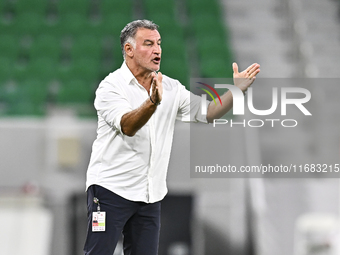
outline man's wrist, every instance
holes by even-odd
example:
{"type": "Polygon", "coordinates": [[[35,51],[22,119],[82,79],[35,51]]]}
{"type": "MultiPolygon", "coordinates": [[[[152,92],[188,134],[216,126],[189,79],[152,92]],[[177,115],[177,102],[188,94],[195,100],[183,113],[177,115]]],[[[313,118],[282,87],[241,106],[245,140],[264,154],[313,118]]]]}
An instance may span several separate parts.
{"type": "Polygon", "coordinates": [[[151,96],[149,96],[150,101],[156,106],[160,105],[161,103],[162,102],[158,102],[158,103],[153,100],[151,96]]]}
{"type": "Polygon", "coordinates": [[[237,87],[241,90],[244,95],[245,95],[248,89],[248,87],[244,87],[239,85],[234,85],[237,87]]]}

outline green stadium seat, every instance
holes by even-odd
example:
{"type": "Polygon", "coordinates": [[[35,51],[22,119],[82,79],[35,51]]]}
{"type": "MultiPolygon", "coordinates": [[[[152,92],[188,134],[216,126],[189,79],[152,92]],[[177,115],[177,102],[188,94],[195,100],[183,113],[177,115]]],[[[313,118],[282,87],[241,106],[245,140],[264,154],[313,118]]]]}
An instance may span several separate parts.
{"type": "Polygon", "coordinates": [[[13,104],[20,102],[20,94],[19,96],[20,90],[18,84],[13,81],[10,81],[3,85],[1,89],[2,95],[1,94],[2,103],[5,104],[6,110],[6,114],[10,109],[13,104]]]}
{"type": "Polygon", "coordinates": [[[48,56],[42,56],[44,57],[39,57],[31,59],[28,65],[27,70],[27,74],[28,78],[32,77],[46,83],[50,82],[52,80],[57,79],[57,71],[58,61],[48,56]]]}
{"type": "Polygon", "coordinates": [[[13,68],[11,74],[11,76],[14,81],[21,82],[26,79],[30,76],[28,67],[28,63],[23,63],[16,61],[13,64],[13,68]]]}
{"type": "Polygon", "coordinates": [[[221,8],[219,1],[211,0],[208,1],[204,0],[187,0],[187,4],[189,15],[191,16],[196,14],[197,15],[207,14],[212,15],[219,17],[221,16],[220,8],[221,8]]]}
{"type": "Polygon", "coordinates": [[[81,16],[85,18],[89,18],[91,0],[58,0],[57,5],[57,10],[59,17],[63,17],[65,15],[71,15],[76,14],[81,16]]]}
{"type": "Polygon", "coordinates": [[[165,33],[163,34],[165,35],[161,34],[162,38],[162,45],[161,43],[162,51],[162,56],[168,56],[166,55],[175,56],[184,56],[186,53],[186,43],[184,38],[179,35],[174,35],[165,33]]]}
{"type": "Polygon", "coordinates": [[[84,79],[88,81],[96,81],[100,80],[100,61],[95,59],[87,58],[85,55],[84,57],[76,59],[72,59],[72,61],[67,65],[59,65],[57,69],[58,77],[58,79],[62,81],[66,81],[72,79],[84,79]]]}
{"type": "Polygon", "coordinates": [[[100,30],[102,35],[111,35],[119,38],[121,31],[126,25],[127,24],[132,21],[132,17],[124,13],[112,13],[107,15],[103,16],[102,21],[99,25],[97,29],[100,30]]]}
{"type": "Polygon", "coordinates": [[[60,38],[52,34],[42,34],[38,36],[37,36],[32,45],[29,51],[30,58],[35,58],[46,57],[51,59],[55,61],[59,61],[61,56],[61,42],[60,38]]]}
{"type": "Polygon", "coordinates": [[[11,31],[10,26],[11,20],[9,16],[8,15],[8,3],[9,2],[1,0],[3,1],[0,1],[0,28],[1,34],[6,33],[10,33],[11,31]]]}
{"type": "Polygon", "coordinates": [[[72,72],[72,67],[71,63],[66,63],[68,64],[63,63],[58,65],[56,70],[57,74],[57,80],[60,81],[66,80],[70,79],[74,77],[74,74],[72,72]]]}
{"type": "Polygon", "coordinates": [[[3,111],[2,107],[5,102],[6,98],[6,85],[8,81],[8,80],[3,77],[0,76],[0,115],[1,115],[3,111]]]}
{"type": "Polygon", "coordinates": [[[147,16],[151,16],[152,14],[159,13],[172,13],[173,16],[175,12],[175,3],[174,1],[164,0],[144,0],[144,6],[146,13],[147,16]]]}
{"type": "MultiPolygon", "coordinates": [[[[47,8],[51,8],[51,2],[43,0],[0,1],[0,11],[13,9],[14,13],[13,20],[7,19],[0,19],[0,114],[4,112],[13,115],[26,115],[43,116],[46,112],[46,101],[52,99],[48,97],[48,84],[56,79],[61,84],[59,90],[55,94],[55,99],[58,105],[73,108],[82,115],[90,115],[95,113],[93,109],[94,92],[100,81],[109,73],[120,67],[123,61],[119,36],[125,25],[133,20],[134,0],[102,0],[95,2],[91,0],[56,0],[57,18],[55,23],[47,23],[47,8]],[[90,14],[94,3],[99,5],[99,17],[95,17],[96,22],[90,19],[90,14]],[[27,36],[33,39],[24,45],[21,39],[27,36]],[[28,57],[28,61],[18,62],[24,58],[28,57]]],[[[231,65],[232,61],[231,47],[227,44],[229,39],[220,14],[220,7],[218,1],[196,0],[186,0],[189,17],[189,24],[182,24],[176,15],[176,0],[143,0],[145,18],[152,20],[160,26],[159,30],[162,37],[162,53],[161,72],[178,80],[189,89],[190,72],[186,47],[188,37],[195,41],[199,63],[198,66],[201,77],[232,77],[231,65]]]]}
{"type": "Polygon", "coordinates": [[[7,113],[11,115],[25,115],[42,116],[45,114],[46,110],[47,86],[45,83],[37,79],[29,79],[8,88],[8,93],[6,98],[7,108],[8,106],[7,113]]]}
{"type": "Polygon", "coordinates": [[[98,74],[99,80],[100,80],[107,76],[110,72],[112,72],[117,69],[122,65],[123,61],[122,51],[121,50],[119,37],[108,36],[104,36],[103,39],[102,56],[100,60],[99,75],[98,74]]]}
{"type": "Polygon", "coordinates": [[[8,100],[8,95],[11,91],[13,87],[13,86],[10,85],[14,85],[14,81],[5,76],[0,76],[0,116],[5,114],[8,107],[7,108],[8,100]]]}
{"type": "Polygon", "coordinates": [[[201,37],[197,42],[197,47],[198,53],[201,58],[206,58],[212,55],[216,55],[221,56],[228,59],[232,57],[231,53],[228,49],[228,45],[227,45],[226,41],[221,34],[217,34],[213,35],[210,35],[205,37],[201,37]]]}
{"type": "Polygon", "coordinates": [[[226,31],[225,29],[221,19],[219,16],[207,14],[203,15],[196,15],[196,14],[191,17],[191,22],[195,35],[204,37],[210,34],[210,35],[217,34],[224,34],[224,36],[226,31]]]}
{"type": "Polygon", "coordinates": [[[75,59],[73,61],[72,67],[72,71],[75,76],[79,78],[88,80],[89,81],[96,81],[100,79],[99,75],[100,61],[98,60],[85,57],[77,59],[75,59]]]}
{"type": "Polygon", "coordinates": [[[131,20],[132,19],[133,1],[131,0],[102,0],[100,3],[100,11],[103,17],[110,16],[113,14],[122,14],[127,17],[125,19],[131,20]]]}
{"type": "Polygon", "coordinates": [[[232,72],[231,65],[233,60],[230,45],[228,44],[229,40],[229,36],[223,22],[220,10],[221,8],[218,1],[194,0],[188,0],[187,2],[189,17],[190,15],[190,28],[193,33],[192,35],[195,40],[199,63],[199,69],[201,76],[205,78],[212,77],[232,77],[232,72]]]}
{"type": "Polygon", "coordinates": [[[56,63],[51,60],[53,59],[41,57],[43,58],[40,58],[32,59],[26,63],[21,63],[15,62],[12,69],[11,78],[19,83],[20,83],[28,79],[38,79],[46,82],[56,77],[56,63]]]}
{"type": "Polygon", "coordinates": [[[179,80],[183,85],[188,86],[189,86],[189,79],[190,75],[189,73],[188,64],[185,58],[169,57],[161,61],[161,67],[160,71],[166,75],[172,78],[179,80]]]}
{"type": "Polygon", "coordinates": [[[1,34],[13,34],[12,22],[10,22],[4,21],[2,17],[0,17],[0,28],[1,34]]]}
{"type": "Polygon", "coordinates": [[[0,20],[3,21],[7,21],[7,18],[9,13],[13,13],[14,11],[13,5],[13,1],[7,1],[4,0],[0,1],[0,20]]]}
{"type": "Polygon", "coordinates": [[[17,59],[19,51],[20,46],[18,37],[11,34],[3,34],[3,32],[0,36],[0,47],[1,57],[11,58],[13,59],[17,59]]]}
{"type": "Polygon", "coordinates": [[[119,66],[123,65],[122,64],[124,60],[122,50],[120,44],[120,38],[118,37],[116,37],[114,41],[113,48],[113,54],[114,66],[114,70],[121,67],[119,66]]]}
{"type": "Polygon", "coordinates": [[[94,95],[94,90],[93,83],[91,83],[91,81],[84,79],[78,79],[74,78],[76,79],[70,79],[62,82],[62,85],[59,90],[57,97],[57,102],[63,104],[75,104],[79,103],[86,104],[93,103],[94,95]]]}
{"type": "Polygon", "coordinates": [[[17,0],[15,1],[14,10],[16,15],[18,16],[28,12],[33,13],[35,13],[42,16],[46,15],[47,9],[47,8],[49,1],[47,0],[17,0]]]}
{"type": "Polygon", "coordinates": [[[102,41],[100,37],[98,37],[86,34],[87,35],[82,35],[76,38],[75,39],[72,46],[71,50],[71,54],[72,58],[77,59],[86,57],[89,58],[96,60],[94,61],[99,61],[101,57],[102,51],[102,41]]]}
{"type": "Polygon", "coordinates": [[[174,15],[168,12],[166,13],[158,12],[150,15],[147,18],[151,20],[156,23],[159,27],[159,31],[161,35],[162,36],[167,35],[180,36],[184,36],[183,29],[174,15]]]}
{"type": "Polygon", "coordinates": [[[59,17],[58,21],[54,24],[50,26],[50,31],[54,32],[55,35],[60,36],[64,36],[66,35],[74,37],[87,33],[89,28],[89,20],[85,17],[82,15],[78,13],[66,13],[66,14],[59,17]]]}
{"type": "Polygon", "coordinates": [[[2,55],[0,57],[0,79],[3,81],[12,78],[14,62],[14,59],[10,57],[6,57],[2,55]]]}
{"type": "Polygon", "coordinates": [[[6,1],[0,1],[0,9],[1,19],[2,17],[2,16],[5,10],[5,7],[7,3],[6,1]]]}
{"type": "Polygon", "coordinates": [[[56,97],[56,102],[59,107],[66,107],[75,111],[79,117],[92,117],[96,116],[96,112],[93,106],[95,95],[95,87],[99,84],[96,84],[90,81],[82,79],[71,79],[63,82],[59,89],[58,93],[56,97]]]}
{"type": "MultiPolygon", "coordinates": [[[[117,58],[122,55],[121,51],[120,50],[119,38],[111,36],[103,36],[102,39],[102,46],[103,44],[102,50],[102,54],[100,70],[100,77],[103,78],[107,75],[114,70],[114,62],[115,56],[114,51],[114,45],[116,48],[118,47],[119,52],[117,58]]],[[[118,50],[116,49],[115,49],[116,52],[118,50]]]]}
{"type": "Polygon", "coordinates": [[[28,13],[23,13],[14,18],[13,25],[12,27],[11,25],[12,32],[13,34],[22,35],[20,36],[26,35],[30,35],[35,36],[42,33],[46,32],[46,20],[44,16],[33,12],[26,12],[28,13]]]}
{"type": "Polygon", "coordinates": [[[200,61],[201,74],[203,78],[228,78],[232,77],[232,74],[231,63],[229,63],[227,59],[217,57],[213,58],[214,57],[210,57],[208,58],[200,61]]]}

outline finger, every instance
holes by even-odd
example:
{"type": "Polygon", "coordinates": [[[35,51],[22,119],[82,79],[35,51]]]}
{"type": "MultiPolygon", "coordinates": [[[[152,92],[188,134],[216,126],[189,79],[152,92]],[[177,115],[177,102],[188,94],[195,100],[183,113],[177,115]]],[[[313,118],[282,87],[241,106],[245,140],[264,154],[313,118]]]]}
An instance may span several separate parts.
{"type": "Polygon", "coordinates": [[[251,75],[254,75],[252,74],[256,73],[255,76],[257,74],[260,66],[261,65],[255,64],[253,65],[252,66],[252,67],[247,73],[251,75]]]}
{"type": "Polygon", "coordinates": [[[252,68],[253,66],[254,65],[251,65],[249,66],[245,69],[246,74],[247,73],[248,74],[252,68]]]}
{"type": "Polygon", "coordinates": [[[158,74],[156,72],[152,72],[151,75],[153,80],[156,76],[158,74]]]}
{"type": "Polygon", "coordinates": [[[252,75],[254,75],[254,72],[256,72],[255,75],[259,72],[257,70],[259,69],[260,65],[256,63],[252,64],[247,70],[247,74],[252,75]]]}
{"type": "Polygon", "coordinates": [[[258,73],[260,69],[260,67],[261,66],[257,65],[250,71],[253,73],[258,73]]]}
{"type": "Polygon", "coordinates": [[[162,74],[163,73],[159,72],[157,74],[157,79],[158,83],[162,83],[162,74]]]}
{"type": "Polygon", "coordinates": [[[163,86],[162,81],[163,77],[161,72],[158,72],[157,77],[157,82],[158,92],[161,96],[163,92],[163,86]]]}
{"type": "Polygon", "coordinates": [[[157,87],[157,85],[156,78],[153,78],[152,81],[152,93],[154,93],[156,91],[157,87]]]}
{"type": "Polygon", "coordinates": [[[260,71],[260,69],[256,69],[255,71],[250,74],[250,78],[255,78],[256,76],[260,71]]]}
{"type": "Polygon", "coordinates": [[[255,70],[259,68],[261,66],[259,64],[255,63],[254,65],[253,63],[251,70],[255,70]]]}
{"type": "Polygon", "coordinates": [[[233,70],[234,74],[238,74],[238,66],[236,62],[235,61],[232,65],[233,70]]]}
{"type": "Polygon", "coordinates": [[[245,70],[247,73],[250,73],[252,69],[254,69],[256,65],[256,63],[255,63],[251,65],[245,70]]]}

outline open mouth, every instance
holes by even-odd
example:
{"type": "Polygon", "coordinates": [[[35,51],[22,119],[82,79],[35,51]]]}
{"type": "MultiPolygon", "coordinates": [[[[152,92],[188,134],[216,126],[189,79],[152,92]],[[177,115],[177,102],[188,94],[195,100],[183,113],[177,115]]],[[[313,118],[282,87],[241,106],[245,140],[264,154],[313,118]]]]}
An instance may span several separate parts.
{"type": "Polygon", "coordinates": [[[160,57],[155,57],[152,61],[157,64],[159,64],[161,59],[160,57]]]}

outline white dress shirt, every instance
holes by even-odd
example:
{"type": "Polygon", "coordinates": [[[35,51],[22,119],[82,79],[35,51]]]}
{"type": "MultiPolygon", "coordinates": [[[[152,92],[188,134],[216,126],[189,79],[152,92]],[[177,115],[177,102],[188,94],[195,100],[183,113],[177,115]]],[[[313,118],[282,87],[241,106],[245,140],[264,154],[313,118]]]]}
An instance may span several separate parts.
{"type": "Polygon", "coordinates": [[[124,61],[121,68],[110,74],[101,82],[96,92],[95,106],[98,116],[97,137],[93,144],[91,157],[87,173],[86,189],[93,184],[99,185],[130,201],[138,201],[150,203],[162,200],[167,193],[166,178],[172,143],[175,122],[176,118],[189,122],[207,122],[206,116],[201,114],[201,97],[193,95],[178,81],[163,75],[163,94],[161,103],[147,123],[132,137],[127,136],[122,133],[120,123],[123,115],[137,108],[144,102],[149,99],[149,95],[145,88],[140,85],[124,61]]]}

